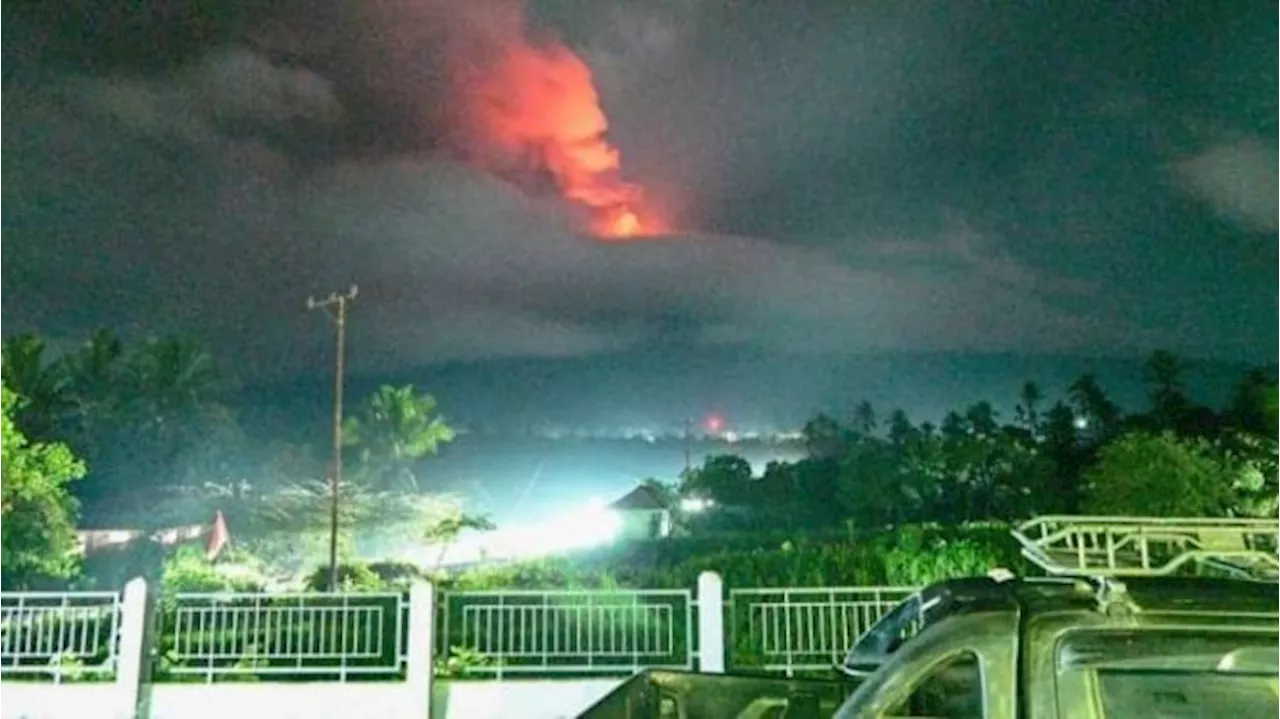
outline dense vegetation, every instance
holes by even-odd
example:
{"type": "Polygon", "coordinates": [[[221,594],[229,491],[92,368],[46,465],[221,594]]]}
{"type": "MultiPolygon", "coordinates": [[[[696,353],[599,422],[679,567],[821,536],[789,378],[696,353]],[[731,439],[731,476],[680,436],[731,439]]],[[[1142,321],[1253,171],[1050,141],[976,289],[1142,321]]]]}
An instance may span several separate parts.
{"type": "Polygon", "coordinates": [[[683,479],[676,492],[708,498],[724,509],[697,519],[703,525],[810,528],[843,525],[870,527],[927,522],[953,524],[984,520],[1004,520],[1048,513],[1275,516],[1276,510],[1276,385],[1266,373],[1252,372],[1243,379],[1230,406],[1219,412],[1198,404],[1184,391],[1178,359],[1159,351],[1148,361],[1150,408],[1145,412],[1126,415],[1110,401],[1093,376],[1080,377],[1065,398],[1048,405],[1035,383],[1025,384],[1012,421],[1002,421],[987,401],[947,414],[940,424],[914,423],[899,410],[880,417],[869,404],[861,403],[847,423],[820,415],[803,428],[809,457],[796,463],[772,463],[756,478],[747,463],[734,456],[713,457],[683,479]]]}
{"type": "MultiPolygon", "coordinates": [[[[443,612],[462,615],[471,589],[693,589],[701,571],[716,570],[729,588],[915,585],[1000,568],[1027,571],[1007,530],[1010,520],[1046,513],[1277,516],[1276,383],[1263,371],[1244,376],[1230,405],[1217,411],[1197,404],[1183,389],[1178,359],[1158,352],[1148,364],[1150,403],[1144,412],[1124,414],[1091,376],[1078,379],[1065,398],[1049,403],[1034,384],[1025,384],[1014,415],[1005,422],[986,401],[946,415],[941,423],[914,422],[901,411],[881,415],[864,402],[847,418],[815,417],[803,429],[804,459],[770,463],[759,475],[741,456],[715,455],[674,481],[645,480],[678,508],[682,499],[699,499],[704,511],[677,514],[677,536],[661,541],[622,543],[566,557],[484,567],[449,575],[432,566],[355,561],[352,543],[366,529],[403,532],[403,541],[445,546],[466,530],[490,527],[484,518],[467,515],[458,502],[419,491],[422,462],[453,437],[431,398],[408,387],[384,387],[355,405],[345,424],[348,472],[342,485],[342,588],[355,591],[395,591],[424,576],[453,593],[443,612]]],[[[130,347],[101,332],[80,350],[49,362],[37,337],[17,337],[3,351],[3,572],[6,589],[79,581],[78,586],[118,587],[131,576],[147,573],[161,585],[158,675],[174,681],[203,680],[200,668],[173,655],[175,592],[258,591],[284,575],[314,590],[328,586],[325,551],[329,495],[325,437],[314,446],[274,443],[245,436],[225,398],[228,384],[208,353],[189,343],[167,338],[130,347]],[[147,542],[88,558],[83,569],[70,553],[80,506],[91,512],[146,529],[211,519],[215,507],[234,519],[235,545],[214,564],[195,546],[174,550],[147,542]]],[[[451,650],[439,659],[441,676],[464,673],[490,660],[467,648],[477,640],[446,620],[439,639],[451,650]]],[[[743,626],[751,611],[730,594],[731,662],[740,669],[761,665],[766,655],[743,626]]],[[[245,650],[226,661],[247,669],[275,661],[255,655],[249,639],[225,627],[218,636],[245,650]]],[[[674,612],[673,636],[685,637],[684,614],[674,612]]],[[[359,601],[394,603],[394,597],[375,595],[359,601]]],[[[689,648],[678,642],[671,650],[682,658],[689,648]]]]}
{"type": "MultiPolygon", "coordinates": [[[[26,334],[4,342],[2,372],[5,389],[5,510],[5,586],[23,586],[73,575],[74,564],[65,558],[74,541],[77,501],[92,522],[145,530],[211,521],[216,508],[231,517],[240,555],[253,555],[276,570],[295,573],[311,569],[299,564],[325,555],[330,491],[326,441],[310,445],[262,441],[243,432],[225,398],[232,385],[206,350],[175,337],[128,345],[106,331],[97,333],[80,349],[51,360],[41,339],[26,334]],[[41,506],[58,508],[66,528],[51,540],[37,533],[19,533],[20,522],[42,522],[41,506]],[[9,557],[24,557],[21,572],[9,557]],[[84,476],[68,488],[68,479],[84,476]]],[[[368,526],[447,538],[467,527],[483,523],[460,513],[455,502],[417,492],[417,464],[454,436],[436,410],[434,399],[409,387],[384,387],[355,406],[345,422],[346,470],[340,488],[343,551],[348,554],[356,531],[368,526]]],[[[117,586],[134,573],[158,575],[165,552],[144,541],[124,551],[106,552],[88,561],[102,586],[117,586]]]]}
{"type": "MultiPolygon", "coordinates": [[[[1124,414],[1092,376],[1080,377],[1063,398],[1049,401],[1034,383],[1024,385],[1013,417],[1001,418],[987,401],[949,413],[940,423],[914,422],[901,411],[881,413],[863,402],[846,418],[816,417],[803,428],[804,459],[772,463],[757,476],[745,460],[731,455],[713,456],[675,482],[651,481],[672,499],[696,497],[711,502],[711,510],[679,517],[679,540],[601,550],[569,560],[550,560],[438,578],[452,586],[611,586],[690,587],[702,569],[720,570],[731,585],[914,584],[940,576],[1017,563],[998,523],[1042,513],[1217,514],[1276,516],[1276,382],[1268,371],[1246,374],[1228,406],[1216,409],[1201,405],[1185,391],[1179,359],[1159,351],[1148,361],[1149,406],[1142,412],[1124,414]]],[[[245,436],[226,398],[230,384],[207,351],[179,339],[160,339],[129,346],[103,331],[78,350],[51,361],[39,337],[17,336],[3,345],[5,585],[27,587],[40,578],[66,578],[76,568],[64,558],[79,501],[87,514],[150,528],[210,519],[216,507],[234,519],[235,565],[255,570],[238,576],[210,571],[195,554],[174,557],[165,572],[167,583],[205,589],[226,585],[252,586],[257,568],[307,577],[323,554],[328,499],[326,437],[314,446],[273,442],[245,436]],[[34,522],[52,528],[45,533],[22,530],[34,522]]],[[[441,544],[486,521],[465,514],[457,503],[418,491],[422,461],[454,437],[430,398],[409,387],[385,387],[356,405],[346,424],[348,472],[342,487],[345,554],[361,527],[400,528],[406,539],[441,544]]],[[[412,576],[424,568],[350,563],[343,576],[352,586],[371,587],[412,576]]],[[[110,586],[160,560],[132,555],[94,573],[110,586]]]]}

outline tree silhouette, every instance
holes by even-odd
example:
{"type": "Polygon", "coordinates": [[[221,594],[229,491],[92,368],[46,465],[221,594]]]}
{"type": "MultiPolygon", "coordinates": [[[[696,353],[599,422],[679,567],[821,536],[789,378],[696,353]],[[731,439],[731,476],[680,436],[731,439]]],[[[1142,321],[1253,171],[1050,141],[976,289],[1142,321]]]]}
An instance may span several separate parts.
{"type": "Polygon", "coordinates": [[[436,400],[430,395],[420,394],[410,385],[397,387],[388,385],[381,387],[364,402],[355,416],[345,418],[343,429],[345,446],[353,448],[358,454],[358,477],[380,489],[416,491],[418,484],[415,466],[418,461],[437,452],[440,445],[452,441],[456,435],[437,412],[436,400]]]}

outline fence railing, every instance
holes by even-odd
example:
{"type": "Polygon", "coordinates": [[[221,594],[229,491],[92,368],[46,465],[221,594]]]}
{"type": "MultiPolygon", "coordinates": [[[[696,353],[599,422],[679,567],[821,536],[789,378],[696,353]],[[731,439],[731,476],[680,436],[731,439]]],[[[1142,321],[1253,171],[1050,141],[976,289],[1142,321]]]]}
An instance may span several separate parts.
{"type": "MultiPolygon", "coordinates": [[[[163,596],[156,607],[150,647],[155,649],[154,677],[163,681],[241,681],[261,677],[278,681],[398,679],[404,677],[411,640],[434,643],[435,666],[471,676],[624,674],[649,668],[764,671],[788,674],[830,670],[874,623],[915,590],[908,587],[733,589],[725,596],[717,578],[697,590],[635,590],[553,591],[522,590],[441,592],[436,595],[433,621],[420,638],[409,637],[409,602],[402,594],[240,593],[188,593],[163,596]]],[[[116,593],[6,593],[2,598],[0,672],[53,681],[106,679],[118,670],[123,602],[116,593]]]]}
{"type": "Polygon", "coordinates": [[[206,681],[237,676],[278,675],[308,676],[327,675],[344,681],[351,677],[384,677],[402,672],[407,628],[407,606],[401,594],[235,593],[183,593],[162,602],[159,618],[160,674],[202,676],[206,681]]]}
{"type": "Polygon", "coordinates": [[[0,595],[0,675],[28,675],[32,678],[51,677],[56,683],[71,678],[79,680],[108,680],[116,668],[121,606],[120,595],[114,592],[11,592],[0,595]]]}
{"type": "Polygon", "coordinates": [[[692,668],[694,663],[694,598],[689,590],[510,591],[445,591],[438,600],[437,652],[440,657],[472,655],[474,660],[463,663],[466,673],[496,676],[521,673],[624,673],[646,668],[692,668]]]}
{"type": "Polygon", "coordinates": [[[804,588],[795,587],[774,589],[746,588],[729,590],[729,615],[726,642],[729,649],[729,664],[735,668],[785,673],[788,677],[800,672],[828,670],[843,660],[858,638],[879,619],[917,589],[909,587],[856,587],[804,588]]]}

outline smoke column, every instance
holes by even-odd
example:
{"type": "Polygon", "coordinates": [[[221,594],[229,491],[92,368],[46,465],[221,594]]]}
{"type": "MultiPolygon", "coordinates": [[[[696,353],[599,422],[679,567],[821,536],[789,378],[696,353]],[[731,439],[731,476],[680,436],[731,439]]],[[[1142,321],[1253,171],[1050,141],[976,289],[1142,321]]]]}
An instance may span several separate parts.
{"type": "Polygon", "coordinates": [[[580,210],[582,221],[590,233],[604,239],[628,239],[665,232],[663,223],[646,211],[642,189],[622,178],[620,152],[607,141],[608,121],[600,105],[590,69],[578,56],[553,38],[530,39],[519,3],[500,3],[482,16],[473,15],[467,32],[455,33],[445,49],[445,70],[454,147],[469,161],[485,170],[528,186],[549,181],[560,195],[580,210]]]}

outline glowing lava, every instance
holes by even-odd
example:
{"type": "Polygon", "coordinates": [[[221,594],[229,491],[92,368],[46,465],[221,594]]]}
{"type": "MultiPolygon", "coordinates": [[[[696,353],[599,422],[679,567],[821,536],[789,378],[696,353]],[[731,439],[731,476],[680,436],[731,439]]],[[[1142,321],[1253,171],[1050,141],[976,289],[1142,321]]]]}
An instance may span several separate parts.
{"type": "Polygon", "coordinates": [[[621,215],[612,220],[612,224],[604,234],[611,237],[625,238],[629,238],[641,233],[644,229],[638,216],[632,211],[628,209],[624,211],[621,215]]]}
{"type": "Polygon", "coordinates": [[[607,140],[608,121],[600,105],[590,69],[570,50],[552,41],[536,45],[523,38],[523,31],[504,38],[494,52],[464,54],[449,64],[459,141],[469,160],[494,173],[530,185],[549,177],[560,195],[582,210],[584,226],[595,236],[611,239],[628,239],[665,231],[663,224],[645,212],[641,188],[622,179],[620,153],[607,140]]]}

